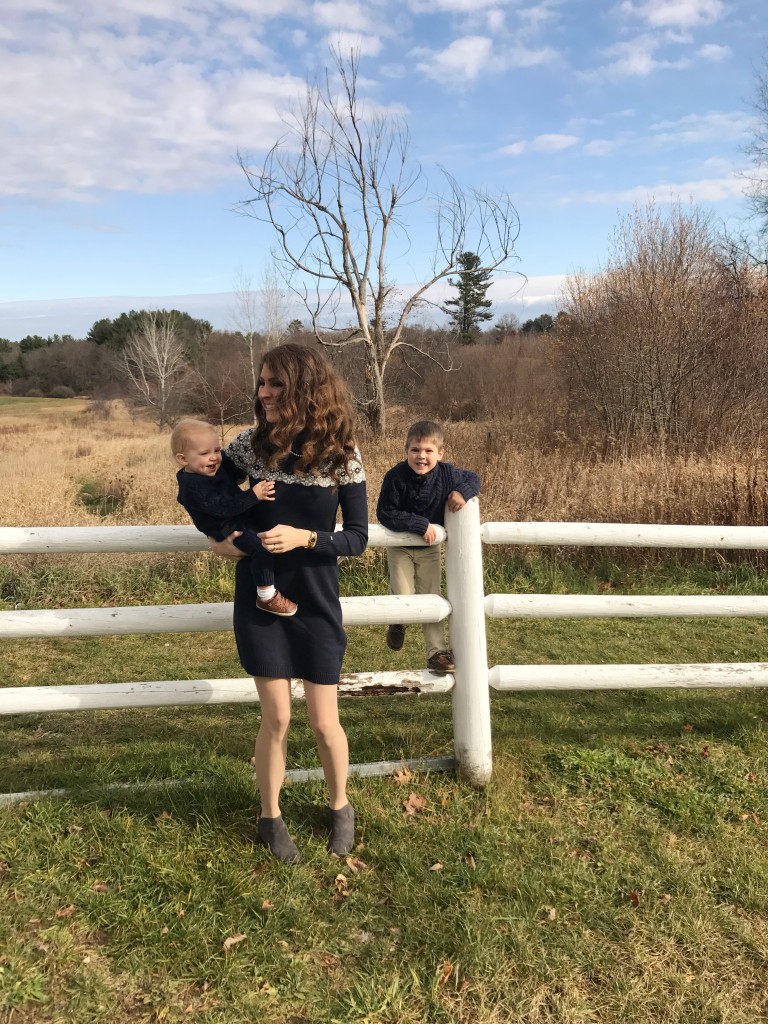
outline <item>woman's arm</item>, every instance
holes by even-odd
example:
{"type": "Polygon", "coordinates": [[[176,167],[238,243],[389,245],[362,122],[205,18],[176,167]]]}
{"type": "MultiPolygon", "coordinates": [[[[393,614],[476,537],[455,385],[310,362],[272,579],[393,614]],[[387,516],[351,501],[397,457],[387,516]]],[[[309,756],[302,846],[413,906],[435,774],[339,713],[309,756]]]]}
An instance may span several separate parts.
{"type": "Polygon", "coordinates": [[[339,499],[342,516],[342,530],[333,532],[319,531],[315,550],[321,553],[333,553],[339,556],[354,556],[362,554],[368,544],[368,517],[366,485],[364,480],[358,483],[351,483],[341,486],[339,490],[339,499]]]}
{"type": "Polygon", "coordinates": [[[364,482],[344,485],[339,488],[339,502],[342,512],[342,531],[317,531],[280,524],[258,535],[267,551],[277,554],[282,554],[300,547],[310,548],[320,553],[341,556],[361,554],[367,545],[368,531],[366,486],[364,482]],[[316,539],[313,544],[313,534],[316,539]]]}

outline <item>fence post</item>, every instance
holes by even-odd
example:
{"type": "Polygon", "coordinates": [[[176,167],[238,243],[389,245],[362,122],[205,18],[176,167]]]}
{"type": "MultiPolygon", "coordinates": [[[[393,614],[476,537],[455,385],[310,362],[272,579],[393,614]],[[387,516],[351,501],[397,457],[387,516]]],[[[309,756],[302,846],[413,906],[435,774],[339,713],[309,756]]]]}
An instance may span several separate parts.
{"type": "Polygon", "coordinates": [[[492,750],[485,619],[482,551],[478,498],[472,498],[458,514],[446,510],[446,527],[448,536],[445,551],[447,597],[451,605],[450,632],[456,665],[452,698],[455,758],[460,776],[474,786],[482,787],[490,780],[492,772],[492,750]]]}

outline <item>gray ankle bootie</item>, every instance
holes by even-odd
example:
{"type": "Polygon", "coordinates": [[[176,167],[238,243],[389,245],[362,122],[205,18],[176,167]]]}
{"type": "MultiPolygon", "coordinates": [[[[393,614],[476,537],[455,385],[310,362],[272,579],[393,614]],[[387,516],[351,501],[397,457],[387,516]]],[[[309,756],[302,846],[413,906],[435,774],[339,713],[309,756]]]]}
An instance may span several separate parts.
{"type": "Polygon", "coordinates": [[[329,817],[330,835],[328,845],[329,852],[339,855],[350,853],[354,846],[354,831],[355,815],[351,804],[347,803],[344,807],[337,810],[329,808],[329,817]]]}
{"type": "Polygon", "coordinates": [[[290,836],[282,816],[267,818],[262,816],[258,819],[257,828],[257,833],[259,841],[268,848],[271,854],[281,861],[295,863],[300,860],[300,852],[290,836]]]}

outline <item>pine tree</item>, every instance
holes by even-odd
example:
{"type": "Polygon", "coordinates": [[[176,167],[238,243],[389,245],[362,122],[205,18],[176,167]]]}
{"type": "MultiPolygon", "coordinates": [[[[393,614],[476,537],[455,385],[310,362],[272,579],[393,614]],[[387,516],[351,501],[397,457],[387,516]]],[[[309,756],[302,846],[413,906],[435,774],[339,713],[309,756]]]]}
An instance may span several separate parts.
{"type": "Polygon", "coordinates": [[[449,284],[457,289],[458,293],[457,297],[446,301],[442,311],[450,315],[449,326],[463,344],[471,344],[476,340],[482,322],[492,319],[493,314],[490,310],[492,303],[485,297],[491,282],[491,271],[481,267],[480,257],[474,252],[463,252],[459,258],[459,278],[449,280],[449,284]]]}

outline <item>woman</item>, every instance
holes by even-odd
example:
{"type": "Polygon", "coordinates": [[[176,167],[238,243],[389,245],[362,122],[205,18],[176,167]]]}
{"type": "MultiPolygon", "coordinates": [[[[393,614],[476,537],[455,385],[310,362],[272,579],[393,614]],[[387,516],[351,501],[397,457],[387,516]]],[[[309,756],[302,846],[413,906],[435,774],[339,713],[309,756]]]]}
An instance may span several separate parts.
{"type": "MultiPolygon", "coordinates": [[[[257,425],[239,434],[223,453],[251,480],[275,481],[274,501],[259,503],[254,513],[263,545],[275,555],[275,587],[298,604],[298,614],[283,619],[259,610],[253,577],[242,564],[237,565],[234,607],[234,628],[241,664],[255,678],[262,714],[255,752],[255,767],[261,803],[257,837],[278,859],[295,862],[300,856],[281,815],[279,798],[286,767],[287,735],[291,709],[290,678],[303,678],[310,724],[314,733],[329,793],[330,850],[338,855],[349,852],[354,846],[354,812],[345,795],[349,763],[347,740],[338,715],[338,683],[346,642],[339,599],[338,556],[360,555],[367,545],[368,523],[365,475],[353,434],[354,418],[348,389],[318,352],[300,345],[286,344],[267,353],[262,362],[258,384],[257,425]],[[335,532],[337,508],[341,507],[343,530],[335,532]]],[[[241,556],[229,539],[210,543],[214,551],[228,557],[241,556]]]]}

